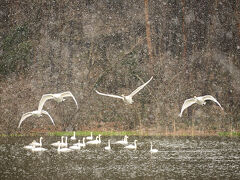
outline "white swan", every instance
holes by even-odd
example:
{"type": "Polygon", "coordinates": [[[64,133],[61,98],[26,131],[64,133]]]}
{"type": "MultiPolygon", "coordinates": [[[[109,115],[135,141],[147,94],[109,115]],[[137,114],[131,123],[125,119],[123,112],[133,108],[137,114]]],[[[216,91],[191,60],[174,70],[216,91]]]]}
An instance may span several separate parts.
{"type": "Polygon", "coordinates": [[[35,147],[31,145],[27,145],[22,148],[29,149],[33,149],[35,147]]]}
{"type": "Polygon", "coordinates": [[[100,144],[101,142],[101,135],[98,135],[95,140],[89,141],[85,144],[100,144]]]}
{"type": "Polygon", "coordinates": [[[59,103],[65,101],[64,97],[72,97],[75,102],[75,103],[77,107],[78,110],[78,104],[75,98],[70,91],[65,91],[67,92],[52,94],[44,94],[41,99],[39,103],[38,110],[39,111],[41,111],[46,101],[50,99],[53,99],[59,103]]]}
{"type": "Polygon", "coordinates": [[[76,150],[80,150],[82,148],[78,145],[72,145],[74,146],[70,146],[69,149],[76,150]]]}
{"type": "Polygon", "coordinates": [[[51,144],[53,146],[54,146],[58,147],[59,145],[60,143],[60,145],[65,143],[63,142],[64,136],[61,136],[61,142],[59,141],[56,142],[51,144]]]}
{"type": "Polygon", "coordinates": [[[68,148],[67,147],[63,148],[59,147],[61,146],[59,141],[59,145],[57,151],[60,152],[69,152],[73,150],[68,148]]]}
{"type": "Polygon", "coordinates": [[[48,150],[47,149],[42,147],[38,147],[32,146],[35,148],[30,149],[35,152],[40,152],[48,150]]]}
{"type": "Polygon", "coordinates": [[[74,133],[73,136],[69,139],[72,140],[76,140],[75,131],[72,133],[74,133]]]}
{"type": "Polygon", "coordinates": [[[134,145],[130,144],[130,145],[124,147],[124,148],[129,149],[135,149],[136,151],[137,147],[137,142],[136,144],[137,140],[134,140],[134,145]]]}
{"type": "Polygon", "coordinates": [[[83,143],[80,142],[80,140],[77,141],[79,142],[72,145],[76,146],[85,147],[86,145],[85,141],[85,137],[83,137],[83,141],[82,139],[83,143]]]}
{"type": "Polygon", "coordinates": [[[40,137],[39,143],[34,140],[33,142],[28,145],[36,146],[34,147],[39,146],[41,147],[42,145],[42,139],[44,138],[40,137]]]}
{"type": "Polygon", "coordinates": [[[19,123],[18,128],[20,128],[22,122],[27,118],[31,116],[41,117],[42,115],[43,114],[48,115],[51,120],[54,126],[55,124],[52,118],[47,111],[41,110],[42,111],[35,110],[37,111],[28,112],[22,115],[21,119],[19,123]]]}
{"type": "Polygon", "coordinates": [[[159,151],[156,149],[152,149],[152,145],[153,147],[152,142],[150,142],[151,146],[150,151],[151,153],[155,153],[159,151]]]}
{"type": "Polygon", "coordinates": [[[93,133],[91,131],[91,136],[87,136],[86,139],[89,140],[93,140],[93,133]]]}
{"type": "Polygon", "coordinates": [[[111,150],[111,148],[110,141],[112,140],[108,140],[108,146],[105,147],[105,150],[111,150]]]}
{"type": "Polygon", "coordinates": [[[196,103],[203,106],[204,105],[206,104],[206,100],[210,100],[213,101],[218,104],[221,108],[223,110],[222,106],[220,104],[213,96],[209,95],[207,95],[198,97],[195,96],[192,98],[185,100],[180,113],[179,116],[182,117],[182,114],[184,110],[193,104],[196,103]]]}
{"type": "Polygon", "coordinates": [[[110,97],[122,99],[126,105],[128,104],[132,104],[134,102],[132,98],[134,98],[132,97],[140,91],[140,90],[144,88],[144,86],[145,86],[151,81],[153,77],[151,77],[150,80],[147,81],[147,82],[140,86],[129,95],[128,96],[122,95],[121,96],[109,94],[101,93],[96,90],[95,90],[99,95],[108,96],[110,97]]]}
{"type": "Polygon", "coordinates": [[[115,144],[120,144],[124,145],[128,144],[128,140],[127,142],[128,136],[125,135],[123,140],[116,141],[115,144]]]}

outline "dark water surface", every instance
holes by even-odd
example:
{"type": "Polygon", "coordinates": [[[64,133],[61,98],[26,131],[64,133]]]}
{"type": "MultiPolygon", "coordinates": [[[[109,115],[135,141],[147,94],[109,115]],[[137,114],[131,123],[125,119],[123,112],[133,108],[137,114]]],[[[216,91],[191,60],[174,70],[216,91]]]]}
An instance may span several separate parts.
{"type": "MultiPolygon", "coordinates": [[[[44,137],[43,142],[43,146],[49,150],[40,153],[22,148],[34,140],[40,141],[38,137],[28,137],[0,138],[0,179],[240,179],[240,138],[206,137],[129,137],[129,141],[132,142],[136,139],[138,140],[138,146],[137,150],[125,150],[122,145],[116,145],[112,144],[112,149],[110,152],[105,150],[104,147],[107,146],[107,140],[111,139],[112,142],[122,139],[122,137],[102,137],[102,145],[88,145],[80,150],[66,153],[57,153],[56,147],[51,147],[50,144],[60,139],[59,137],[44,137]],[[151,140],[153,142],[153,146],[159,150],[159,153],[152,154],[149,152],[151,140]]],[[[81,139],[83,137],[76,137],[81,139]]]]}

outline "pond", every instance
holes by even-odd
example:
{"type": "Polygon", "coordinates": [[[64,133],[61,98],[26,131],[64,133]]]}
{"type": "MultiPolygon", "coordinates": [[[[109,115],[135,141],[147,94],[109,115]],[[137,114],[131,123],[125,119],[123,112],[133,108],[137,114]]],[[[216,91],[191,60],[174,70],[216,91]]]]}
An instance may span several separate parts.
{"type": "MultiPolygon", "coordinates": [[[[61,139],[58,137],[44,137],[43,142],[43,147],[49,150],[42,152],[33,152],[22,147],[35,140],[39,141],[39,137],[0,137],[0,157],[1,161],[0,168],[0,179],[93,179],[238,179],[240,176],[240,138],[213,137],[148,137],[132,136],[128,139],[131,144],[137,138],[137,150],[133,150],[123,149],[124,145],[111,144],[112,150],[107,152],[104,148],[107,144],[109,138],[112,142],[123,139],[120,137],[114,136],[110,137],[102,137],[102,143],[99,145],[89,145],[77,151],[57,153],[57,148],[49,145],[61,139]],[[150,142],[153,142],[153,147],[160,151],[156,153],[150,153],[150,142]]],[[[82,139],[81,136],[76,138],[82,139]]]]}

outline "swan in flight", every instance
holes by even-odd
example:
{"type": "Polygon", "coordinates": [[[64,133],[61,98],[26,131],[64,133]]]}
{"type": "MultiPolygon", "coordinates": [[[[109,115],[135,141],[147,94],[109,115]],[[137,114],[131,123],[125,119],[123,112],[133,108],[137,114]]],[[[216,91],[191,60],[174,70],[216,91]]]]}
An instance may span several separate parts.
{"type": "Polygon", "coordinates": [[[218,104],[221,108],[223,110],[222,106],[220,104],[213,96],[209,95],[207,95],[198,97],[195,96],[192,98],[185,100],[183,105],[182,106],[181,112],[180,112],[179,116],[182,117],[182,114],[184,110],[193,104],[196,103],[203,106],[204,105],[206,104],[206,100],[210,100],[213,101],[218,104]]]}
{"type": "Polygon", "coordinates": [[[89,141],[85,144],[100,144],[101,142],[101,135],[99,134],[96,138],[95,140],[89,141]]]}
{"type": "Polygon", "coordinates": [[[39,103],[38,110],[39,111],[41,111],[46,101],[50,99],[53,99],[59,103],[65,101],[65,99],[63,98],[68,97],[72,97],[75,102],[75,103],[77,107],[78,110],[78,104],[75,98],[71,92],[70,91],[66,91],[66,92],[54,94],[44,94],[41,99],[39,103]]]}
{"type": "Polygon", "coordinates": [[[43,110],[39,111],[40,110],[35,110],[37,111],[28,112],[22,115],[21,119],[18,126],[19,129],[23,121],[27,118],[31,116],[41,117],[42,115],[43,114],[48,115],[52,122],[55,127],[55,124],[52,118],[48,112],[43,110]]]}
{"type": "Polygon", "coordinates": [[[128,136],[125,135],[123,140],[117,141],[116,140],[115,144],[120,144],[124,145],[128,144],[128,140],[127,142],[128,136]]]}
{"type": "Polygon", "coordinates": [[[60,140],[59,143],[57,151],[60,152],[69,152],[73,150],[68,148],[67,147],[63,148],[61,148],[60,142],[60,140]]]}
{"type": "Polygon", "coordinates": [[[85,147],[86,145],[85,140],[85,136],[82,141],[84,142],[82,144],[79,139],[78,141],[79,142],[72,145],[76,146],[85,147]]]}
{"type": "Polygon", "coordinates": [[[61,142],[59,141],[56,142],[51,144],[53,146],[58,147],[59,145],[60,143],[60,145],[65,143],[63,142],[64,136],[61,136],[61,142]]]}
{"type": "Polygon", "coordinates": [[[134,145],[130,144],[130,145],[124,147],[124,148],[129,149],[135,149],[136,151],[137,147],[137,140],[134,140],[134,145]]]}
{"type": "Polygon", "coordinates": [[[41,148],[42,144],[42,139],[44,138],[40,137],[39,143],[34,140],[33,142],[28,145],[34,146],[37,147],[35,146],[40,146],[41,148]]]}
{"type": "Polygon", "coordinates": [[[86,139],[89,140],[93,140],[93,133],[91,131],[91,136],[87,136],[86,139]]]}
{"type": "Polygon", "coordinates": [[[152,145],[153,147],[152,142],[150,142],[151,146],[150,151],[151,153],[155,153],[159,151],[157,149],[153,149],[152,147],[152,145]]]}
{"type": "Polygon", "coordinates": [[[74,130],[73,135],[70,139],[71,140],[76,140],[75,132],[74,130]]]}
{"type": "Polygon", "coordinates": [[[110,97],[122,99],[126,105],[128,104],[132,104],[134,102],[132,98],[133,98],[134,95],[138,93],[142,88],[143,90],[144,86],[145,86],[152,80],[153,76],[147,81],[147,82],[140,86],[136,89],[129,95],[128,96],[122,95],[121,96],[109,94],[101,93],[96,90],[95,90],[97,94],[105,96],[109,96],[110,97]]]}
{"type": "Polygon", "coordinates": [[[105,150],[111,150],[111,148],[110,141],[112,140],[108,140],[108,146],[105,147],[105,150]]]}

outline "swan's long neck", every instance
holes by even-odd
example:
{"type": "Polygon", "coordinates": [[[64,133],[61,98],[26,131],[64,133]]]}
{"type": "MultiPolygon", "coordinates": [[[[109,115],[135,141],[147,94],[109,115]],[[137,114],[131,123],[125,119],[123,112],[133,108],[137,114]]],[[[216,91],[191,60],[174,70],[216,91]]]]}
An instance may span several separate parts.
{"type": "Polygon", "coordinates": [[[101,142],[101,136],[99,136],[99,140],[97,141],[101,142]]]}
{"type": "Polygon", "coordinates": [[[74,133],[73,137],[75,137],[75,130],[74,133]]]}
{"type": "Polygon", "coordinates": [[[67,141],[68,137],[66,136],[65,141],[66,147],[68,143],[67,141]]]}
{"type": "Polygon", "coordinates": [[[91,131],[91,137],[93,137],[93,133],[91,131]]]}
{"type": "Polygon", "coordinates": [[[40,143],[39,141],[40,144],[40,148],[42,145],[42,138],[40,138],[40,143]]]}
{"type": "Polygon", "coordinates": [[[135,149],[137,148],[137,144],[136,141],[134,141],[135,149]]]}
{"type": "Polygon", "coordinates": [[[110,141],[108,141],[108,146],[110,149],[110,141]]]}
{"type": "Polygon", "coordinates": [[[83,145],[85,145],[85,138],[83,138],[83,145]]]}
{"type": "Polygon", "coordinates": [[[63,143],[63,139],[64,137],[62,135],[61,139],[61,143],[63,143]]]}
{"type": "Polygon", "coordinates": [[[152,151],[152,144],[151,142],[151,146],[150,150],[152,151]]]}

